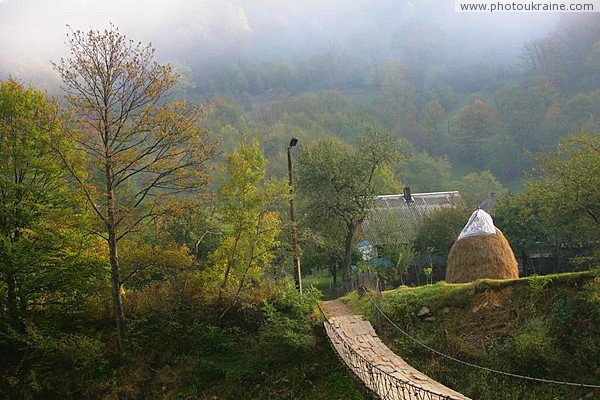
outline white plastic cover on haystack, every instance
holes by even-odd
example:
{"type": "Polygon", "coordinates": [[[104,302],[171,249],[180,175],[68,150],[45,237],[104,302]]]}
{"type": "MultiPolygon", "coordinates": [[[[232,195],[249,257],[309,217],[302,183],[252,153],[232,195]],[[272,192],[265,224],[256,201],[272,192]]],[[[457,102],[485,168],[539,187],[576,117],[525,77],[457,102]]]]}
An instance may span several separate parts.
{"type": "Polygon", "coordinates": [[[488,213],[481,209],[477,209],[471,216],[468,222],[459,235],[457,240],[467,237],[472,236],[496,235],[496,229],[494,225],[492,217],[488,213]]]}

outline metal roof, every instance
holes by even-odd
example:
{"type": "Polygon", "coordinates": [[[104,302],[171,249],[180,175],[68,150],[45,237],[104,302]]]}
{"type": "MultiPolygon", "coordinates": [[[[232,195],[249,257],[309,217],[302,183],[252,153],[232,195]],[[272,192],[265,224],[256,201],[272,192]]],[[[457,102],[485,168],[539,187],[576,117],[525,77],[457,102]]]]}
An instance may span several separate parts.
{"type": "Polygon", "coordinates": [[[357,231],[357,237],[361,240],[367,240],[372,244],[381,244],[391,237],[398,242],[408,242],[419,224],[427,217],[437,211],[446,208],[454,208],[462,200],[459,191],[450,191],[448,192],[418,193],[412,194],[413,202],[407,202],[402,194],[394,195],[376,196],[372,207],[357,231]]]}

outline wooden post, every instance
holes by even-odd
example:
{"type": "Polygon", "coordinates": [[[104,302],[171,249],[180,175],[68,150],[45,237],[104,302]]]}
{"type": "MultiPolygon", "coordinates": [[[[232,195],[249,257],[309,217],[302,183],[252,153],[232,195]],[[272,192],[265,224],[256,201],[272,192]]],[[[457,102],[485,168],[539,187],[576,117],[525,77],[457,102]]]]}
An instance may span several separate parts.
{"type": "MultiPolygon", "coordinates": [[[[376,279],[375,291],[376,291],[375,297],[375,301],[378,307],[381,308],[382,298],[380,283],[378,276],[376,279]]],[[[383,322],[381,313],[377,310],[377,318],[376,322],[377,326],[377,331],[378,335],[382,336],[383,334],[383,322]]]]}
{"type": "Polygon", "coordinates": [[[295,146],[297,142],[297,138],[292,138],[287,150],[288,164],[288,172],[290,196],[289,204],[290,204],[291,233],[292,237],[292,246],[294,270],[294,274],[295,286],[299,293],[303,294],[301,275],[299,251],[298,247],[297,230],[295,212],[293,182],[291,148],[295,146]]]}

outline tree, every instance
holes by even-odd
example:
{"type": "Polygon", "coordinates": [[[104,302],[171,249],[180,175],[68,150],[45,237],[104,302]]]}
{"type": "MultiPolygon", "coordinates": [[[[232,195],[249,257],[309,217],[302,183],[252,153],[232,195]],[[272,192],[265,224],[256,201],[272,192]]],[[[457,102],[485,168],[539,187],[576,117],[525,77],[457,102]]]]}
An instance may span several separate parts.
{"type": "Polygon", "coordinates": [[[482,202],[490,197],[490,193],[494,192],[497,198],[502,197],[507,191],[504,187],[491,172],[487,171],[480,172],[482,173],[473,172],[462,177],[455,185],[461,194],[464,201],[467,207],[474,208],[478,207],[482,202]]]}
{"type": "Polygon", "coordinates": [[[302,196],[304,207],[309,219],[319,231],[324,232],[324,236],[337,237],[338,242],[344,244],[339,246],[342,251],[338,256],[343,278],[347,283],[350,278],[350,269],[352,258],[352,247],[355,231],[366,216],[371,203],[374,191],[373,178],[378,170],[398,158],[398,145],[390,135],[381,131],[373,130],[365,137],[361,138],[359,150],[354,151],[336,142],[329,140],[322,141],[313,146],[303,149],[298,161],[298,188],[302,196]]]}
{"type": "Polygon", "coordinates": [[[550,82],[552,82],[557,72],[559,60],[559,55],[560,47],[558,42],[555,38],[549,37],[547,38],[535,40],[525,43],[523,53],[521,57],[523,63],[529,72],[536,75],[540,75],[544,77],[550,82]]]}
{"type": "Polygon", "coordinates": [[[399,167],[399,172],[400,180],[412,188],[413,192],[432,192],[452,189],[451,175],[452,169],[452,165],[445,157],[433,157],[424,151],[419,153],[418,152],[411,155],[402,162],[399,167]]]}
{"type": "Polygon", "coordinates": [[[495,109],[491,105],[480,99],[476,99],[471,103],[461,108],[452,127],[452,132],[461,143],[472,143],[477,139],[489,137],[498,132],[501,126],[501,121],[495,109]]]}
{"type": "Polygon", "coordinates": [[[284,182],[273,178],[265,179],[267,163],[256,137],[251,145],[241,142],[239,149],[226,158],[225,179],[218,189],[216,201],[216,210],[222,223],[224,238],[218,247],[210,256],[214,264],[214,270],[207,272],[219,286],[220,299],[233,283],[235,302],[249,280],[260,278],[264,272],[269,270],[275,256],[274,249],[279,245],[277,238],[280,232],[280,217],[277,209],[287,197],[288,189],[284,182]]]}
{"type": "Polygon", "coordinates": [[[462,107],[453,123],[451,132],[455,137],[458,143],[464,146],[464,150],[466,151],[471,163],[477,166],[481,166],[481,141],[499,132],[502,126],[502,122],[497,113],[494,107],[479,99],[475,99],[472,103],[462,107]]]}
{"type": "Polygon", "coordinates": [[[313,63],[317,65],[317,73],[322,76],[326,77],[328,85],[331,90],[336,90],[340,80],[339,76],[340,74],[340,68],[343,62],[343,55],[338,46],[334,41],[330,41],[320,53],[315,56],[313,63]]]}
{"type": "Polygon", "coordinates": [[[519,256],[521,257],[524,275],[528,276],[528,269],[529,265],[527,253],[533,251],[539,251],[540,249],[552,244],[556,245],[556,243],[552,243],[552,234],[544,220],[541,211],[541,204],[542,198],[538,198],[532,193],[519,193],[514,195],[510,194],[499,200],[494,213],[494,222],[496,226],[500,228],[519,256]]]}
{"type": "Polygon", "coordinates": [[[544,117],[551,106],[559,101],[559,93],[555,86],[544,78],[535,78],[523,82],[518,86],[502,90],[496,97],[496,103],[503,118],[504,132],[512,137],[514,142],[521,147],[526,147],[532,151],[538,151],[554,139],[547,130],[541,127],[544,117]]]}
{"type": "Polygon", "coordinates": [[[7,310],[12,328],[21,333],[24,329],[24,322],[31,309],[47,310],[47,305],[59,300],[64,304],[71,296],[64,293],[79,287],[75,283],[87,266],[75,252],[74,247],[87,242],[74,225],[78,219],[84,219],[77,197],[69,189],[69,183],[58,156],[52,150],[50,141],[60,142],[65,150],[64,156],[71,160],[73,156],[74,143],[64,135],[57,102],[46,98],[45,94],[30,87],[26,88],[15,80],[9,79],[0,83],[0,294],[0,309],[7,310]]]}
{"type": "Polygon", "coordinates": [[[548,232],[552,232],[558,242],[596,247],[599,239],[600,217],[600,195],[597,189],[600,184],[600,137],[596,135],[589,135],[583,133],[560,140],[557,151],[543,153],[537,157],[537,165],[533,172],[535,179],[528,183],[528,192],[539,208],[539,214],[548,232]]]}
{"type": "Polygon", "coordinates": [[[427,143],[430,148],[439,138],[437,136],[438,126],[441,120],[444,115],[444,110],[437,99],[438,98],[434,98],[426,104],[421,120],[421,123],[427,135],[427,143]]]}
{"type": "Polygon", "coordinates": [[[579,93],[575,95],[567,102],[566,109],[570,125],[570,129],[573,133],[582,129],[592,131],[600,130],[600,89],[598,89],[588,93],[579,93]]]}
{"type": "Polygon", "coordinates": [[[425,79],[427,74],[427,70],[431,61],[433,51],[441,45],[444,35],[438,26],[419,22],[412,22],[403,26],[394,32],[392,36],[392,47],[401,51],[414,73],[417,88],[422,94],[425,84],[425,79]]]}
{"type": "Polygon", "coordinates": [[[467,222],[469,217],[470,212],[462,205],[457,205],[457,208],[449,208],[440,210],[427,217],[417,228],[411,240],[412,245],[417,253],[422,255],[430,253],[435,255],[446,262],[451,247],[467,222]]]}
{"type": "Polygon", "coordinates": [[[64,90],[73,115],[71,136],[85,155],[85,165],[91,173],[85,175],[67,158],[63,147],[55,146],[66,166],[100,222],[95,232],[107,241],[110,255],[113,309],[117,327],[119,345],[122,350],[125,336],[125,318],[122,304],[118,249],[119,241],[146,222],[152,220],[165,211],[162,197],[187,193],[205,184],[208,180],[203,173],[206,161],[212,157],[214,147],[198,123],[203,115],[202,109],[178,101],[163,103],[176,83],[176,77],[170,66],[160,65],[154,61],[154,48],[129,40],[112,26],[104,31],[91,30],[87,32],[73,31],[67,36],[71,57],[52,64],[62,78],[64,90]]]}
{"type": "Polygon", "coordinates": [[[524,150],[515,143],[513,137],[505,134],[496,134],[482,141],[481,145],[482,163],[482,167],[487,169],[500,178],[509,181],[518,178],[524,170],[528,168],[528,159],[524,150]]]}
{"type": "Polygon", "coordinates": [[[585,63],[585,67],[587,71],[588,75],[588,80],[592,87],[598,87],[600,84],[600,41],[596,42],[589,52],[588,56],[585,63]]]}

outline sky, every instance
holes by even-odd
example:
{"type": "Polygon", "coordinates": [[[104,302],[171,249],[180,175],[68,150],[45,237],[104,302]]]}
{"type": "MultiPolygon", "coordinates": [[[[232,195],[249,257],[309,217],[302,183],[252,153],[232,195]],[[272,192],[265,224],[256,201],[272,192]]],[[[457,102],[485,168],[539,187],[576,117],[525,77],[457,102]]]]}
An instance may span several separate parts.
{"type": "Polygon", "coordinates": [[[53,73],[50,60],[57,60],[66,54],[65,40],[69,27],[76,30],[103,29],[113,22],[129,38],[153,43],[160,61],[173,61],[184,62],[200,68],[208,63],[245,58],[270,59],[279,57],[290,58],[304,52],[315,52],[332,42],[342,47],[367,51],[371,47],[384,54],[391,53],[391,33],[403,24],[417,20],[439,25],[444,33],[447,45],[466,57],[476,54],[483,57],[487,54],[515,55],[521,49],[524,41],[543,36],[556,26],[557,14],[470,14],[454,12],[454,1],[448,0],[161,0],[0,0],[0,74],[10,74],[23,80],[37,82],[52,79],[53,73]]]}

